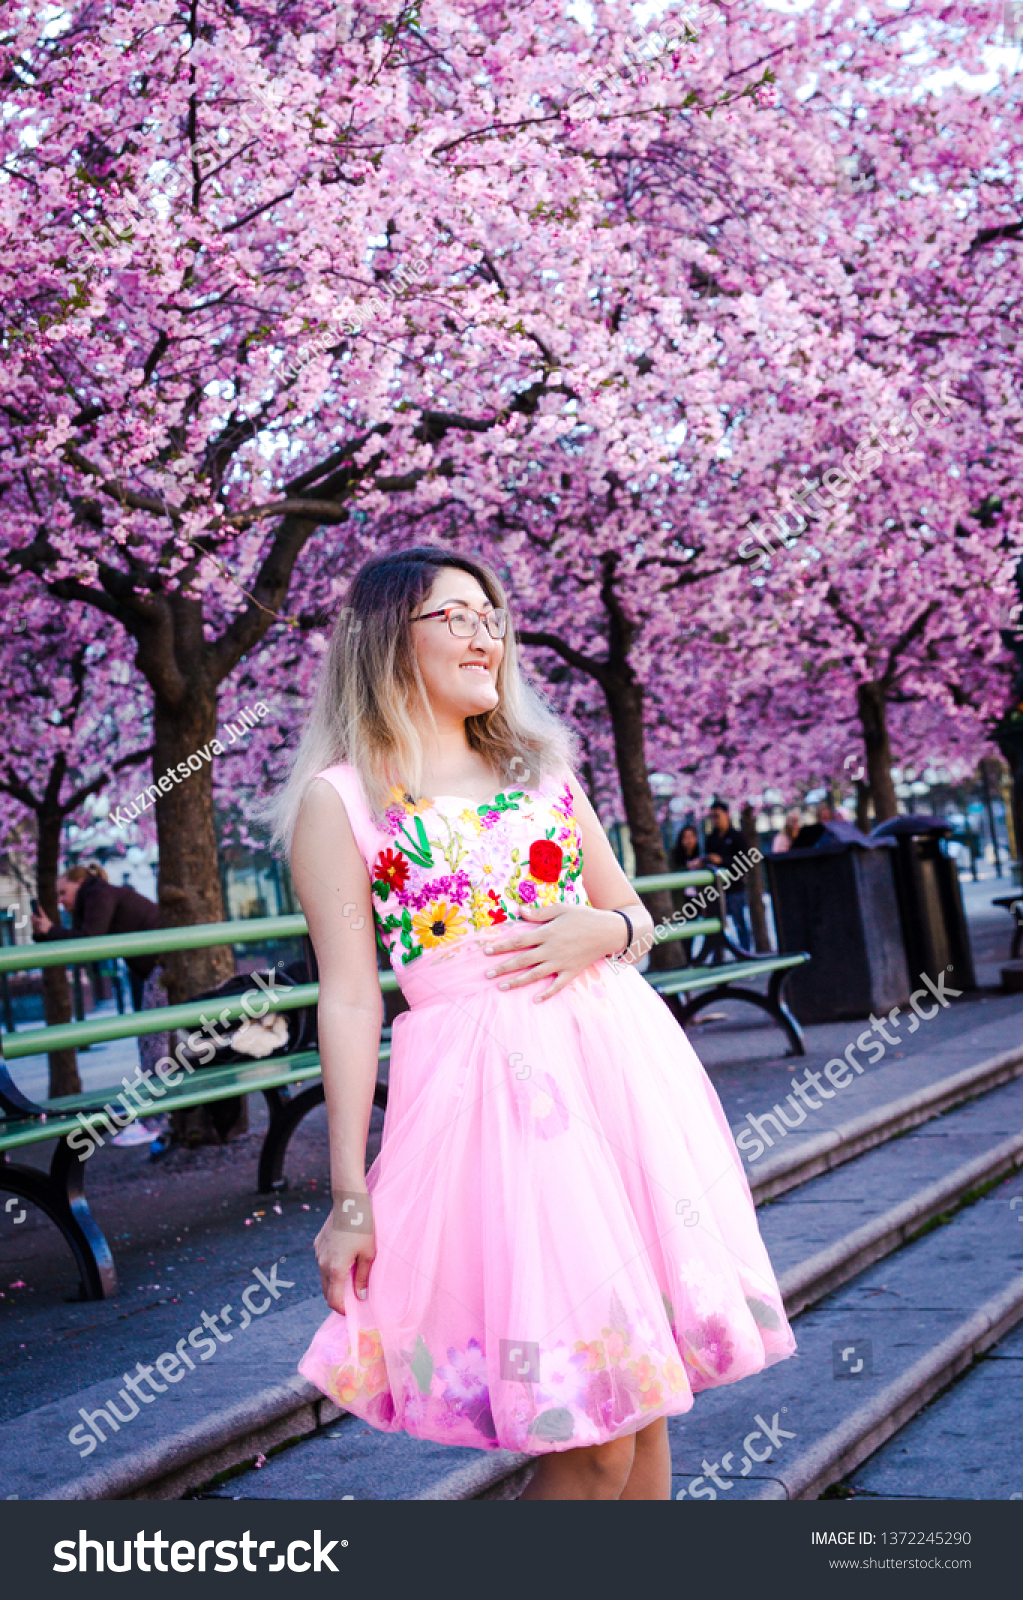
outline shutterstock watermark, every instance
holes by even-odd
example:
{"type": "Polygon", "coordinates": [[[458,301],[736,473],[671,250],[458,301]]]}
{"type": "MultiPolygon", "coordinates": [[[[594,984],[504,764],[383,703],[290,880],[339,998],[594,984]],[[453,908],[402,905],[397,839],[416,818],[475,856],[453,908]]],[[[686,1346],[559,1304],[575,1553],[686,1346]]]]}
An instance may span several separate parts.
{"type": "Polygon", "coordinates": [[[329,314],[328,321],[345,324],[335,328],[329,328],[298,348],[298,358],[278,371],[282,378],[293,378],[314,359],[327,353],[341,336],[354,337],[389,308],[387,295],[392,306],[396,301],[398,292],[412,286],[414,280],[422,278],[427,272],[427,262],[415,257],[408,265],[400,264],[395,271],[377,285],[373,292],[359,301],[346,295],[329,314]]]}
{"type": "Polygon", "coordinates": [[[775,1411],[770,1425],[759,1413],[753,1418],[758,1427],[746,1435],[743,1441],[741,1465],[737,1470],[734,1466],[734,1452],[726,1452],[719,1461],[710,1464],[705,1458],[702,1463],[703,1475],[691,1479],[687,1487],[679,1490],[674,1497],[677,1501],[688,1496],[697,1499],[717,1499],[719,1490],[725,1492],[734,1487],[734,1476],[747,1477],[754,1465],[770,1461],[775,1450],[783,1449],[782,1440],[797,1438],[796,1433],[781,1426],[779,1417],[788,1409],[783,1406],[780,1412],[775,1411]],[[731,1478],[724,1476],[730,1473],[735,1475],[731,1478]]]}
{"type": "Polygon", "coordinates": [[[664,21],[664,30],[651,31],[638,40],[627,42],[619,58],[591,74],[580,91],[573,95],[572,102],[581,98],[594,98],[608,90],[628,86],[646,74],[655,63],[663,63],[665,57],[676,55],[683,46],[696,42],[698,37],[692,24],[710,21],[715,13],[709,4],[693,3],[664,21]]]}
{"type": "MultiPolygon", "coordinates": [[[[154,1403],[158,1396],[182,1381],[197,1366],[189,1350],[202,1362],[213,1359],[222,1344],[232,1341],[234,1334],[228,1331],[235,1306],[228,1302],[215,1315],[202,1311],[198,1325],[178,1340],[173,1351],[162,1352],[149,1364],[138,1362],[134,1373],[124,1373],[124,1387],[118,1391],[117,1399],[124,1401],[125,1413],[120,1410],[115,1400],[108,1400],[91,1412],[80,1406],[79,1415],[84,1419],[68,1433],[69,1442],[79,1449],[80,1458],[87,1457],[112,1434],[139,1415],[142,1406],[154,1403]]],[[[243,1331],[280,1299],[282,1290],[294,1288],[295,1283],[278,1278],[278,1266],[287,1260],[283,1257],[272,1265],[268,1276],[259,1268],[249,1269],[258,1282],[242,1289],[240,1296],[242,1311],[234,1332],[243,1331]]]]}
{"type": "Polygon", "coordinates": [[[747,524],[748,531],[738,546],[739,560],[748,565],[766,567],[769,557],[776,553],[772,538],[784,549],[792,548],[809,525],[804,510],[820,521],[836,508],[863,479],[878,468],[885,453],[898,454],[912,445],[919,435],[947,421],[954,410],[966,403],[949,392],[949,381],[946,376],[939,393],[929,384],[924,384],[925,395],[918,398],[908,412],[886,424],[879,424],[870,429],[844,457],[841,466],[833,465],[824,470],[820,480],[803,478],[799,492],[783,490],[779,509],[771,509],[755,526],[747,524]],[[777,528],[770,536],[766,530],[766,517],[772,518],[777,528]],[[929,398],[938,409],[932,414],[924,415],[929,398]],[[905,428],[907,436],[899,438],[905,428]]]}
{"type": "MultiPolygon", "coordinates": [[[[888,1029],[902,1013],[900,1006],[894,1006],[885,1018],[870,1017],[870,1028],[862,1031],[854,1043],[847,1046],[843,1054],[827,1062],[822,1072],[832,1087],[825,1087],[820,1072],[807,1069],[802,1082],[793,1082],[793,1092],[786,1097],[792,1115],[791,1121],[782,1104],[775,1103],[773,1110],[758,1116],[748,1112],[746,1120],[750,1125],[736,1136],[737,1147],[744,1152],[748,1163],[753,1164],[775,1141],[764,1124],[770,1123],[780,1139],[807,1121],[807,1110],[817,1110],[853,1081],[853,1074],[862,1074],[865,1067],[854,1057],[857,1050],[869,1056],[869,1065],[876,1065],[885,1055],[887,1046],[902,1043],[902,1035],[889,1033],[888,1029]]],[[[913,992],[910,999],[913,1014],[907,1017],[908,1032],[915,1032],[922,1020],[929,1020],[950,1003],[947,996],[958,997],[962,992],[948,986],[944,970],[934,982],[927,974],[921,974],[919,980],[924,986],[913,992]],[[926,1008],[920,1003],[933,995],[935,1002],[926,1008]]]]}
{"type": "MultiPolygon", "coordinates": [[[[87,1160],[105,1141],[95,1119],[106,1120],[106,1133],[112,1135],[138,1118],[158,1111],[159,1107],[143,1097],[147,1093],[162,1098],[168,1089],[182,1082],[184,1073],[194,1073],[197,1064],[182,1053],[187,1049],[199,1057],[198,1066],[206,1066],[216,1057],[216,1046],[224,1047],[229,1042],[219,1036],[217,1029],[228,1025],[229,1011],[225,1008],[218,1019],[202,1019],[202,1026],[188,1035],[185,1045],[178,1044],[174,1058],[167,1055],[150,1068],[137,1067],[134,1080],[121,1079],[124,1091],[116,1097],[122,1108],[122,1112],[115,1111],[113,1103],[107,1103],[99,1113],[76,1113],[82,1128],[68,1135],[68,1147],[76,1151],[80,1162],[87,1160]],[[163,1088],[152,1081],[154,1071],[163,1088]]],[[[252,1000],[253,990],[240,996],[240,1002],[248,1018],[254,1020],[265,1016],[272,1006],[272,1000],[264,998],[257,1007],[252,1000]]],[[[275,968],[268,973],[269,981],[257,972],[251,974],[253,982],[268,996],[275,995],[277,972],[275,968]]],[[[291,989],[292,983],[288,982],[282,987],[291,989]]]]}

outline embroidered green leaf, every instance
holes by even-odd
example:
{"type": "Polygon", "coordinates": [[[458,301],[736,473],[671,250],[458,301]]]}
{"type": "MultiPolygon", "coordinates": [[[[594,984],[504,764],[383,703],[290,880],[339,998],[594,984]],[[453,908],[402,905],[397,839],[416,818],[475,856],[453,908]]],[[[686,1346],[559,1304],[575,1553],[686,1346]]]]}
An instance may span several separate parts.
{"type": "Polygon", "coordinates": [[[781,1323],[778,1314],[771,1305],[757,1298],[747,1296],[746,1301],[755,1321],[759,1327],[774,1331],[780,1329],[781,1323]]]}
{"type": "Polygon", "coordinates": [[[571,1411],[566,1408],[551,1408],[537,1415],[530,1424],[528,1432],[536,1437],[557,1442],[565,1441],[574,1436],[574,1421],[571,1411]]]}
{"type": "Polygon", "coordinates": [[[371,885],[371,892],[376,893],[382,900],[386,901],[389,897],[391,886],[386,880],[374,880],[371,885]]]}
{"type": "Polygon", "coordinates": [[[421,1332],[417,1337],[410,1364],[411,1370],[421,1394],[425,1395],[429,1393],[434,1371],[434,1362],[421,1332]]]}
{"type": "Polygon", "coordinates": [[[515,791],[509,794],[501,793],[495,796],[492,802],[484,804],[477,808],[478,814],[482,817],[491,812],[498,814],[510,810],[519,810],[518,801],[525,799],[525,791],[515,791]]]}
{"type": "Polygon", "coordinates": [[[398,832],[403,841],[406,852],[416,865],[432,869],[434,862],[430,842],[419,814],[414,815],[414,823],[417,837],[414,841],[407,832],[404,824],[400,824],[398,832]]]}

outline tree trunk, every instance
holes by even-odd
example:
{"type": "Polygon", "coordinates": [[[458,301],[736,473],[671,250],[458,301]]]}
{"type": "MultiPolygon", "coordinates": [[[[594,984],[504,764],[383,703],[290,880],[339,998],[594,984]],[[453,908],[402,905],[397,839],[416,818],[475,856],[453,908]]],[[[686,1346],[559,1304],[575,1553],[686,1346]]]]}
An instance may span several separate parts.
{"type": "MultiPolygon", "coordinates": [[[[159,847],[159,901],[164,927],[178,927],[225,920],[214,817],[211,764],[218,758],[211,747],[216,735],[217,693],[199,670],[190,675],[188,692],[176,705],[168,705],[158,693],[154,697],[154,783],[163,777],[164,788],[155,805],[159,847]],[[179,783],[166,777],[167,770],[190,763],[191,769],[179,783]]],[[[163,956],[161,963],[170,1004],[182,1003],[195,994],[215,986],[234,974],[234,956],[228,945],[163,956]]]]}
{"type": "Polygon", "coordinates": [[[856,811],[855,820],[857,828],[863,833],[868,834],[872,826],[869,807],[870,799],[870,786],[864,779],[856,780],[856,811]]]}
{"type": "MultiPolygon", "coordinates": [[[[669,866],[658,821],[646,763],[643,714],[643,689],[637,682],[618,680],[603,683],[610,715],[617,767],[638,876],[667,873],[669,866]]],[[[653,945],[650,954],[650,966],[654,971],[675,968],[683,962],[678,940],[653,945]]],[[[670,889],[645,894],[641,897],[656,923],[670,923],[673,909],[670,889]]]]}
{"type": "MultiPolygon", "coordinates": [[[[43,810],[37,813],[37,828],[36,895],[42,909],[54,924],[60,925],[60,909],[56,891],[62,813],[43,810]]],[[[73,1014],[66,968],[57,966],[42,968],[42,983],[44,1014],[47,1025],[52,1026],[71,1023],[73,1014]]],[[[67,1049],[48,1053],[50,1098],[81,1093],[76,1050],[67,1049]]]]}
{"type": "MultiPolygon", "coordinates": [[[[165,778],[168,788],[159,798],[156,809],[160,852],[159,901],[164,926],[187,926],[224,920],[212,791],[212,762],[218,758],[212,747],[216,735],[217,703],[215,690],[197,673],[190,681],[189,692],[176,707],[168,707],[157,695],[154,700],[154,780],[192,759],[190,772],[179,784],[165,778]]],[[[230,945],[161,956],[162,978],[171,1004],[179,1003],[216,986],[234,973],[234,958],[230,945]]],[[[171,1114],[174,1141],[189,1146],[224,1143],[248,1130],[247,1100],[239,1099],[171,1114]]]]}
{"type": "MultiPolygon", "coordinates": [[[[758,861],[747,874],[751,926],[754,939],[754,948],[757,953],[768,953],[771,949],[764,903],[763,869],[758,861]]],[[[747,848],[759,848],[755,813],[751,804],[745,803],[741,811],[740,826],[747,848]]]]}
{"type": "Polygon", "coordinates": [[[874,814],[877,824],[898,815],[897,799],[891,774],[891,753],[887,717],[887,703],[884,691],[879,683],[865,682],[857,685],[857,707],[863,733],[867,766],[867,776],[874,805],[874,814]]]}

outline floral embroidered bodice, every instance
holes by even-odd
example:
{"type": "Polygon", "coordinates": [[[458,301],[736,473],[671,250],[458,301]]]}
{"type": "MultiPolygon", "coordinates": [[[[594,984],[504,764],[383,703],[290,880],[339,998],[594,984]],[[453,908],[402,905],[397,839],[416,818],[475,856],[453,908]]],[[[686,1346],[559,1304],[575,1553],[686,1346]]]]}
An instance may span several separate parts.
{"type": "Polygon", "coordinates": [[[370,815],[353,768],[339,765],[319,775],[332,781],[346,804],[355,836],[370,873],[377,938],[397,969],[428,951],[456,942],[468,933],[514,920],[525,905],[590,904],[582,883],[582,842],[570,787],[564,780],[546,778],[528,790],[514,785],[477,806],[457,795],[415,800],[396,789],[382,820],[370,815]]]}

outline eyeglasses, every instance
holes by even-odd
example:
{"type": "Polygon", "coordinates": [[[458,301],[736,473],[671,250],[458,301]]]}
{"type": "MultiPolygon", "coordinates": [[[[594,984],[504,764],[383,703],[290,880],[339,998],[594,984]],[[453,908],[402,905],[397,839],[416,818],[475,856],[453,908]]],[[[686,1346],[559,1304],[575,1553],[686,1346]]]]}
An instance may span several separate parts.
{"type": "Polygon", "coordinates": [[[480,621],[484,624],[491,638],[502,639],[506,636],[508,621],[508,611],[502,608],[497,608],[486,614],[481,614],[471,608],[459,607],[449,607],[414,617],[412,621],[423,620],[443,616],[452,635],[457,638],[470,639],[475,637],[480,621]]]}

